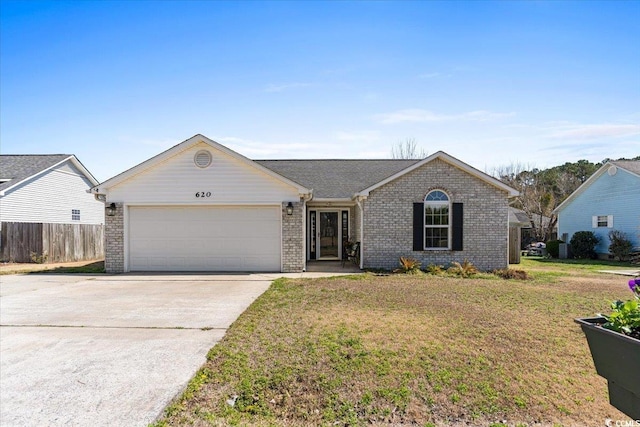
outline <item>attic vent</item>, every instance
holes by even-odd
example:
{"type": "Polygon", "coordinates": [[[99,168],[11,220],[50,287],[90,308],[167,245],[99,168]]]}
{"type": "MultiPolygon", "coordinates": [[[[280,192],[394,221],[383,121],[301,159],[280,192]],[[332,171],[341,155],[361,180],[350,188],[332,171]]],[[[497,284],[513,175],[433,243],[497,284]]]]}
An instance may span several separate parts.
{"type": "Polygon", "coordinates": [[[212,156],[210,152],[205,150],[200,150],[195,154],[194,158],[194,162],[197,167],[201,168],[205,168],[211,165],[212,160],[212,156]]]}
{"type": "Polygon", "coordinates": [[[614,176],[617,172],[617,167],[613,165],[612,165],[608,168],[607,172],[609,176],[614,176]]]}

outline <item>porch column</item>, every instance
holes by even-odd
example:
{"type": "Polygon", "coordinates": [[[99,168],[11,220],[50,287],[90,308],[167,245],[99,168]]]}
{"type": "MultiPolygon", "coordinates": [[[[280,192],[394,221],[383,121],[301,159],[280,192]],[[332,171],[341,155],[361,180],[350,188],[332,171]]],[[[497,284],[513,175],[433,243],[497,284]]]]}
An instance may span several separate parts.
{"type": "Polygon", "coordinates": [[[282,202],[282,272],[302,272],[304,268],[304,224],[305,206],[304,202],[292,202],[293,208],[292,216],[287,214],[287,206],[290,202],[282,202]]]}

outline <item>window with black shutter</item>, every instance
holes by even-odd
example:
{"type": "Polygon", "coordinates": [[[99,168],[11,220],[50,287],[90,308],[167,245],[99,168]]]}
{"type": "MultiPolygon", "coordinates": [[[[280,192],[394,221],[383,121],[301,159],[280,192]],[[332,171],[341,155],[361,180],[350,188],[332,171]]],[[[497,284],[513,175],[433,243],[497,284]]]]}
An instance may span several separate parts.
{"type": "Polygon", "coordinates": [[[438,190],[429,191],[423,203],[414,203],[413,208],[413,251],[448,249],[455,251],[463,251],[463,203],[451,203],[449,197],[444,191],[438,190]]]}

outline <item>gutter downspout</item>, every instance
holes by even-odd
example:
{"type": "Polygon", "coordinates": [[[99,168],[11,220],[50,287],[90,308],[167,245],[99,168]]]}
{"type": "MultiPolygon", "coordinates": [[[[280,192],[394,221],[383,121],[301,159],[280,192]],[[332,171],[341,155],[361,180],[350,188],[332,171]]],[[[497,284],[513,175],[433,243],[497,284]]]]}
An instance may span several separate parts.
{"type": "Polygon", "coordinates": [[[300,200],[302,203],[302,227],[303,245],[302,258],[303,272],[306,272],[307,253],[307,249],[308,239],[306,234],[307,226],[306,217],[307,219],[307,212],[306,205],[307,201],[310,201],[313,197],[313,190],[307,194],[300,194],[300,200]]]}
{"type": "Polygon", "coordinates": [[[360,229],[360,263],[359,267],[362,271],[363,268],[364,250],[363,251],[364,235],[364,211],[362,203],[366,197],[362,196],[356,196],[356,203],[360,211],[360,225],[359,223],[360,229]]]}

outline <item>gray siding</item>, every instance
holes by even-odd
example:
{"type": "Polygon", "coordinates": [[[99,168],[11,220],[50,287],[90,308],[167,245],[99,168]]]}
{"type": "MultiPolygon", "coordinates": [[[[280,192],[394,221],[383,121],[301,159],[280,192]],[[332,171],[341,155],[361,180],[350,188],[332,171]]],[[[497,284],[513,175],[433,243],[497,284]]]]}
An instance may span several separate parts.
{"type": "Polygon", "coordinates": [[[360,225],[362,216],[360,207],[357,205],[352,208],[353,226],[352,231],[353,240],[362,244],[362,240],[361,229],[360,225]]]}
{"type": "Polygon", "coordinates": [[[454,261],[463,262],[466,258],[482,271],[508,267],[508,197],[507,193],[441,160],[435,160],[371,192],[365,203],[365,219],[363,243],[364,268],[397,269],[399,256],[408,256],[420,260],[424,268],[430,264],[441,264],[446,265],[454,261]],[[413,203],[423,201],[425,196],[431,189],[443,189],[449,196],[452,203],[464,203],[463,229],[464,235],[464,251],[443,250],[413,251],[413,203]]]}

